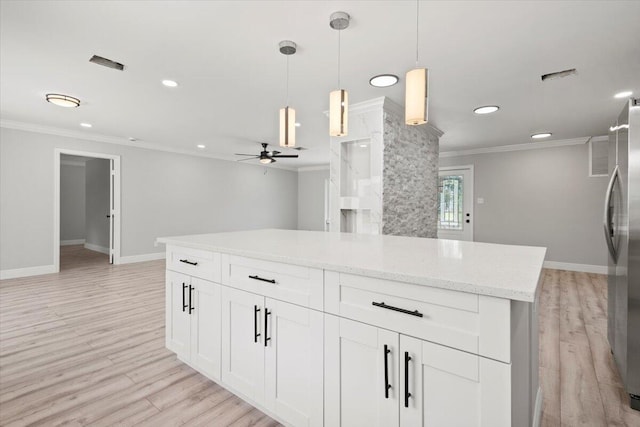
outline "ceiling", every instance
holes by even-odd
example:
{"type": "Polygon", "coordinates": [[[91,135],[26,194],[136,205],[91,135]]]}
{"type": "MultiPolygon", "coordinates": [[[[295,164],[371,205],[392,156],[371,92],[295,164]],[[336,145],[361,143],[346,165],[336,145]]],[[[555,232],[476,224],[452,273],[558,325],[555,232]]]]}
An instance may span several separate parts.
{"type": "MultiPolygon", "coordinates": [[[[294,40],[299,50],[290,60],[289,105],[297,110],[297,144],[307,148],[298,159],[281,159],[283,165],[305,166],[329,163],[328,108],[329,92],[337,87],[337,32],[329,27],[329,14],[341,9],[352,16],[350,27],[342,32],[342,86],[348,90],[351,104],[385,95],[403,105],[405,72],[415,65],[416,1],[4,1],[0,2],[0,112],[3,123],[18,122],[116,138],[129,143],[228,158],[235,152],[260,152],[259,142],[278,142],[278,110],[285,105],[286,58],[277,50],[280,40],[294,40]],[[79,109],[64,109],[45,102],[44,95],[51,92],[72,95],[83,100],[79,109]],[[402,78],[397,86],[382,89],[369,86],[368,78],[381,73],[394,73],[402,78]],[[87,61],[95,54],[126,64],[124,72],[108,69],[87,61]],[[178,88],[163,87],[163,78],[178,81],[178,88]],[[91,129],[80,128],[81,121],[93,124],[91,129]]],[[[430,69],[430,122],[445,133],[441,140],[441,152],[528,143],[533,132],[552,131],[551,141],[605,134],[624,103],[612,95],[626,89],[640,96],[640,1],[420,1],[420,65],[430,69]],[[541,82],[540,75],[576,67],[575,76],[541,82]],[[473,108],[489,104],[502,107],[495,115],[473,115],[473,108]]]]}

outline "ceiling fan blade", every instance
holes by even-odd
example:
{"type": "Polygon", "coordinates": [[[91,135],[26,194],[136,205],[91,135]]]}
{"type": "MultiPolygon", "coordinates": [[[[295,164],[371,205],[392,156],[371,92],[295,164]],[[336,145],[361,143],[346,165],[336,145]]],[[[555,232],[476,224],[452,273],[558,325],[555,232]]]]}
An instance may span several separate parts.
{"type": "Polygon", "coordinates": [[[282,158],[297,158],[300,156],[296,155],[274,155],[271,157],[282,158]]]}
{"type": "Polygon", "coordinates": [[[257,156],[254,154],[250,154],[238,153],[234,153],[235,155],[246,156],[257,156]]]}
{"type": "Polygon", "coordinates": [[[280,151],[272,151],[271,153],[272,157],[273,155],[277,155],[281,153],[280,151]]]}
{"type": "Polygon", "coordinates": [[[256,156],[252,157],[243,159],[235,160],[239,162],[243,161],[252,160],[259,158],[259,156],[256,156]]]}

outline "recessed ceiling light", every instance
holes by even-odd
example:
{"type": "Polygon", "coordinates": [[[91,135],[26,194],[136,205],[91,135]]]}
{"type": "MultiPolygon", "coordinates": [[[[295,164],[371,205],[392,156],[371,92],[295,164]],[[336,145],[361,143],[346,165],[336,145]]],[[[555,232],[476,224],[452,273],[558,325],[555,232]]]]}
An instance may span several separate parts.
{"type": "Polygon", "coordinates": [[[67,95],[57,94],[46,94],[46,100],[49,102],[59,106],[69,108],[74,107],[78,107],[80,104],[80,100],[76,98],[67,95]]]}
{"type": "Polygon", "coordinates": [[[197,147],[197,148],[202,149],[206,148],[206,146],[202,144],[198,144],[197,147]]]}
{"type": "Polygon", "coordinates": [[[362,148],[366,148],[367,146],[367,144],[360,144],[361,149],[362,148]]]}
{"type": "Polygon", "coordinates": [[[296,127],[300,127],[301,125],[301,123],[300,122],[296,122],[295,125],[296,127]]]}
{"type": "Polygon", "coordinates": [[[625,98],[629,97],[634,93],[631,91],[622,91],[624,92],[620,92],[614,95],[615,98],[625,98]]]}
{"type": "Polygon", "coordinates": [[[171,87],[177,87],[178,85],[179,84],[175,81],[171,80],[163,80],[162,83],[164,86],[171,87]]]}
{"type": "Polygon", "coordinates": [[[80,126],[87,128],[91,128],[92,126],[92,124],[88,123],[80,123],[80,126]]]}
{"type": "Polygon", "coordinates": [[[534,139],[540,139],[549,137],[553,134],[551,133],[545,132],[543,133],[539,133],[531,135],[531,138],[534,139]]]}
{"type": "Polygon", "coordinates": [[[477,114],[489,114],[495,112],[499,110],[499,106],[482,106],[472,110],[477,114]]]}
{"type": "Polygon", "coordinates": [[[369,82],[371,86],[378,87],[387,87],[395,85],[399,79],[396,75],[388,74],[383,74],[372,77],[369,82]]]}

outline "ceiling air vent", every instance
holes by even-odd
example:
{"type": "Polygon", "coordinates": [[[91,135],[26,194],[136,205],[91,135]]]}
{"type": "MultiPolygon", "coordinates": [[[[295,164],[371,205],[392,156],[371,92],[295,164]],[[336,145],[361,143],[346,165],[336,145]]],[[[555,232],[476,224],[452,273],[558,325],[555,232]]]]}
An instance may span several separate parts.
{"type": "Polygon", "coordinates": [[[574,68],[572,69],[564,70],[562,71],[545,74],[541,76],[541,80],[544,81],[551,79],[567,77],[572,75],[576,75],[577,73],[576,69],[574,68]]]}
{"type": "Polygon", "coordinates": [[[124,65],[120,63],[100,56],[94,55],[90,58],[90,60],[89,61],[96,64],[106,67],[122,71],[124,69],[124,65]]]}

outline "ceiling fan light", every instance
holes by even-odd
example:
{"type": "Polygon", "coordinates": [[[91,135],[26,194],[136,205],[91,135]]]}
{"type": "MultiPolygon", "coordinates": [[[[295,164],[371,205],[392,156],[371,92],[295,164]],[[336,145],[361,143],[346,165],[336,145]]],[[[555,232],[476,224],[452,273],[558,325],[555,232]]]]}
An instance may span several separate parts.
{"type": "Polygon", "coordinates": [[[295,147],[295,109],[291,108],[287,106],[287,107],[280,109],[280,134],[279,145],[283,147],[295,147]]]}
{"type": "Polygon", "coordinates": [[[260,158],[259,162],[263,164],[268,164],[272,163],[273,160],[272,159],[268,157],[263,157],[265,158],[260,158]]]}
{"type": "Polygon", "coordinates": [[[344,136],[348,134],[348,91],[341,89],[330,92],[330,109],[329,113],[330,125],[330,136],[344,136]]]}
{"type": "Polygon", "coordinates": [[[51,103],[63,107],[70,108],[74,108],[80,106],[80,100],[76,98],[70,96],[59,94],[46,94],[46,100],[51,103]]]}
{"type": "Polygon", "coordinates": [[[416,68],[407,72],[406,76],[405,99],[405,123],[408,125],[419,125],[427,123],[428,119],[428,95],[427,91],[428,85],[428,70],[425,68],[416,68]]]}

